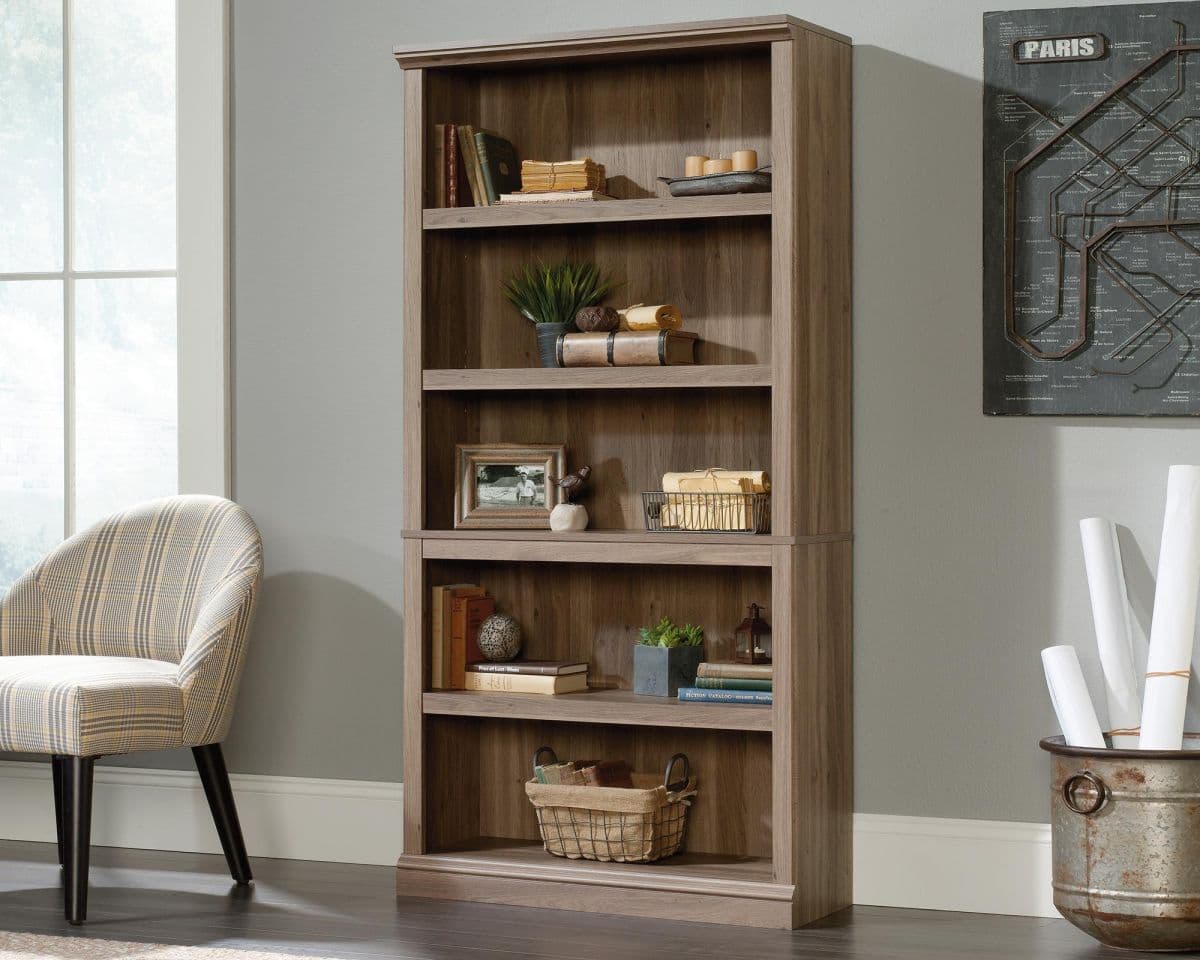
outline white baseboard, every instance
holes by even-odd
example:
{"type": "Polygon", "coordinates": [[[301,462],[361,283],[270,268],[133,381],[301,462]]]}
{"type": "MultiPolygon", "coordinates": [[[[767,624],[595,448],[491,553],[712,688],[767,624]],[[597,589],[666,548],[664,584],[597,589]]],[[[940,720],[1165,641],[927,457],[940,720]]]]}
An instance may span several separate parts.
{"type": "MultiPolygon", "coordinates": [[[[854,815],[854,902],[860,904],[1016,915],[1057,916],[1051,902],[1050,830],[1049,825],[864,814],[854,815]]],[[[248,849],[251,856],[392,865],[402,849],[403,784],[234,774],[231,780],[248,849]]],[[[92,842],[99,846],[220,853],[220,849],[197,775],[193,772],[100,766],[96,768],[92,842]]],[[[55,835],[48,763],[0,762],[0,839],[54,842],[55,835]]]]}
{"type": "Polygon", "coordinates": [[[862,904],[998,914],[1059,917],[1052,903],[1050,826],[1046,824],[945,819],[869,814],[854,815],[854,903],[862,904]]]}
{"type": "MultiPolygon", "coordinates": [[[[230,779],[250,856],[371,864],[394,864],[402,848],[402,784],[233,774],[230,779]]],[[[99,766],[95,767],[92,842],[100,846],[220,853],[220,847],[200,782],[195,772],[99,766]]],[[[49,763],[4,762],[0,764],[0,839],[56,841],[49,763]]]]}

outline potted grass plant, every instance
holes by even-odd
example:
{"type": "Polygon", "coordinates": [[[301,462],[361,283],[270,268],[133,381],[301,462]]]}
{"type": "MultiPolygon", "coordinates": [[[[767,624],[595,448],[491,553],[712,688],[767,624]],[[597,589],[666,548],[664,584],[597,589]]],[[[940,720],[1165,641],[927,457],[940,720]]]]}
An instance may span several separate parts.
{"type": "Polygon", "coordinates": [[[634,650],[634,693],[644,695],[674,697],[680,688],[694,685],[699,665],[702,659],[704,635],[702,628],[688,624],[678,626],[665,616],[654,626],[641,628],[634,650]]]}
{"type": "Polygon", "coordinates": [[[557,341],[560,334],[576,331],[575,316],[580,309],[598,304],[615,286],[594,263],[576,263],[565,261],[556,264],[529,266],[517,271],[505,284],[505,295],[524,317],[535,325],[540,359],[543,367],[557,367],[557,341]]]}

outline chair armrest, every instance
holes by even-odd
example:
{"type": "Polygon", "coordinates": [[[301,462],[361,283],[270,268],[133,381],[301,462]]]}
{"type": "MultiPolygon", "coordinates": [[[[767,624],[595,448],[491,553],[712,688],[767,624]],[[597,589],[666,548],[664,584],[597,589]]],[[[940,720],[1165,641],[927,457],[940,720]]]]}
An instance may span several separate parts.
{"type": "Polygon", "coordinates": [[[191,630],[178,671],[178,681],[183,692],[184,706],[183,736],[188,745],[199,746],[222,742],[228,730],[244,664],[246,647],[261,578],[261,563],[242,567],[223,578],[204,603],[191,630]]]}
{"type": "Polygon", "coordinates": [[[35,655],[46,655],[54,652],[54,634],[53,623],[37,581],[40,564],[16,581],[0,602],[0,656],[35,655]]]}

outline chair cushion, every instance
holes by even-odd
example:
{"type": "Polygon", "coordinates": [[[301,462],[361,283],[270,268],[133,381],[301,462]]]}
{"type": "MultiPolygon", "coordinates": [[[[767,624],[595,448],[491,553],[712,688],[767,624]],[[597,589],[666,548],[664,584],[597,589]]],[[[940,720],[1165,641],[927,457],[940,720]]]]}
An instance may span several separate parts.
{"type": "Polygon", "coordinates": [[[182,743],[183,697],[177,681],[178,667],[172,662],[126,657],[54,655],[0,657],[0,750],[7,751],[89,756],[181,747],[182,743]]]}

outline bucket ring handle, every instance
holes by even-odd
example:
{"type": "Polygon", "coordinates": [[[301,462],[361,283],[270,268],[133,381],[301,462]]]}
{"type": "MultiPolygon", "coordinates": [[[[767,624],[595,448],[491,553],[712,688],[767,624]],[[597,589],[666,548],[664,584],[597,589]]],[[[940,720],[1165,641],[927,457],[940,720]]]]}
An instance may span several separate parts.
{"type": "Polygon", "coordinates": [[[1065,779],[1062,786],[1062,797],[1067,807],[1074,812],[1083,816],[1092,816],[1101,810],[1109,800],[1110,792],[1107,786],[1101,778],[1092,771],[1079,771],[1065,779]],[[1075,800],[1075,789],[1082,781],[1090,784],[1095,791],[1095,796],[1090,803],[1082,805],[1075,800]]]}

